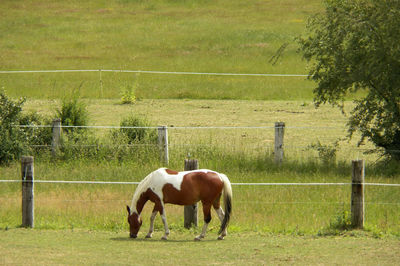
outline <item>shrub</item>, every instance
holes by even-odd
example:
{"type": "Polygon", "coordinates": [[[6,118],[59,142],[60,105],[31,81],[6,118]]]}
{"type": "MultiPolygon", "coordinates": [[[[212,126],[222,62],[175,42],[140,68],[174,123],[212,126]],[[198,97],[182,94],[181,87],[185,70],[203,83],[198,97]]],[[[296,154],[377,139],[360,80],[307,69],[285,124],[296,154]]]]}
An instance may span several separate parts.
{"type": "Polygon", "coordinates": [[[41,116],[36,113],[31,113],[27,114],[23,114],[20,116],[19,123],[21,125],[28,125],[33,127],[20,128],[25,132],[26,139],[30,146],[35,149],[41,147],[34,147],[37,146],[47,146],[51,145],[52,139],[52,128],[48,127],[39,127],[42,125],[50,125],[52,119],[41,116]]]}
{"type": "Polygon", "coordinates": [[[136,74],[136,79],[133,84],[134,85],[127,84],[123,87],[121,89],[121,100],[122,104],[133,104],[136,100],[136,98],[135,93],[139,85],[138,78],[138,74],[136,74]]]}
{"type": "Polygon", "coordinates": [[[78,160],[95,159],[99,159],[99,153],[100,147],[99,140],[90,131],[86,130],[81,130],[77,131],[71,131],[67,134],[62,135],[60,153],[58,157],[59,159],[68,160],[78,160]]]}
{"type": "MultiPolygon", "coordinates": [[[[88,122],[88,113],[87,108],[85,103],[79,100],[79,95],[75,92],[72,97],[63,99],[62,104],[60,109],[56,110],[57,115],[61,120],[62,126],[86,126],[88,122]]],[[[75,128],[66,128],[62,130],[67,133],[78,130],[80,130],[75,128]]]]}
{"type": "Polygon", "coordinates": [[[135,86],[127,85],[121,90],[121,103],[124,104],[132,104],[136,101],[135,90],[135,86]]]}
{"type": "Polygon", "coordinates": [[[148,122],[146,118],[141,117],[133,115],[121,120],[120,126],[119,133],[126,137],[128,144],[141,143],[156,144],[158,136],[155,128],[146,128],[151,126],[150,122],[148,122]]]}
{"type": "Polygon", "coordinates": [[[26,99],[21,99],[14,101],[8,98],[4,91],[0,91],[0,164],[7,164],[12,161],[20,157],[26,148],[28,144],[23,140],[26,138],[24,132],[18,127],[15,126],[19,124],[20,115],[21,117],[22,106],[26,99]]]}
{"type": "Polygon", "coordinates": [[[321,142],[317,140],[317,143],[314,143],[308,146],[307,149],[310,149],[318,151],[319,159],[325,164],[331,164],[335,163],[336,159],[336,155],[339,145],[337,140],[333,145],[329,145],[321,144],[321,142]]]}

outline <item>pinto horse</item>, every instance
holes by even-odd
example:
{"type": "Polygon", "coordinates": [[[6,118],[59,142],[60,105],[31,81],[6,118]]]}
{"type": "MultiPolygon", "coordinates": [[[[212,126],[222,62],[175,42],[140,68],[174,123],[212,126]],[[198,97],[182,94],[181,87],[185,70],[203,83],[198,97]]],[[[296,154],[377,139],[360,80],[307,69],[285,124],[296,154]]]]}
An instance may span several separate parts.
{"type": "Polygon", "coordinates": [[[181,205],[192,205],[199,201],[202,202],[204,218],[204,224],[201,234],[194,239],[199,240],[205,237],[207,227],[211,219],[211,207],[212,205],[221,221],[218,240],[222,240],[227,234],[227,227],[230,219],[232,199],[232,190],[230,182],[226,175],[209,170],[199,170],[179,172],[164,168],[160,168],[150,174],[140,182],[133,196],[131,207],[127,206],[128,216],[128,220],[130,227],[130,237],[135,239],[142,224],[141,213],[145,204],[149,200],[155,204],[150,219],[150,228],[146,238],[151,238],[154,228],[154,219],[159,211],[164,225],[165,233],[162,239],[166,240],[169,234],[164,205],[166,203],[181,205]],[[224,198],[225,212],[220,206],[220,200],[222,193],[224,198]]]}

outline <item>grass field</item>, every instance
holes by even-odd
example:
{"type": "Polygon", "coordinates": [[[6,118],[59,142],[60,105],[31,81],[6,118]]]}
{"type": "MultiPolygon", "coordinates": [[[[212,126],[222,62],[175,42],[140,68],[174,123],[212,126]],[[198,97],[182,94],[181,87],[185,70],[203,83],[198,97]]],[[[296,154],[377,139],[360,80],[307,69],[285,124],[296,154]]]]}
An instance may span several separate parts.
{"type": "MultiPolygon", "coordinates": [[[[122,105],[118,99],[98,100],[85,100],[90,116],[89,125],[100,126],[119,126],[122,119],[132,115],[146,117],[153,126],[165,125],[169,127],[169,141],[173,150],[174,146],[193,144],[217,145],[227,148],[240,149],[247,152],[255,151],[269,153],[273,151],[274,133],[274,123],[280,121],[285,122],[285,144],[286,156],[299,159],[303,156],[318,156],[315,151],[307,150],[308,146],[319,141],[323,144],[332,146],[334,142],[347,136],[346,127],[346,118],[339,109],[329,106],[324,106],[316,109],[311,101],[267,101],[229,100],[153,99],[141,100],[132,105],[122,105]],[[191,129],[178,127],[237,127],[239,128],[219,128],[191,129]],[[240,128],[240,127],[267,127],[262,129],[240,128]]],[[[358,135],[355,135],[352,140],[342,140],[338,149],[338,159],[349,161],[358,158],[365,158],[371,162],[378,160],[376,155],[364,156],[363,151],[373,147],[368,141],[365,146],[357,147],[358,135]]],[[[55,114],[55,109],[60,105],[60,101],[54,100],[29,100],[24,107],[25,112],[36,112],[42,115],[50,116],[55,114]]],[[[95,135],[106,135],[109,129],[95,129],[95,135]]],[[[350,111],[353,106],[353,102],[346,102],[346,112],[350,111]]],[[[186,156],[193,147],[189,145],[185,153],[178,156],[186,156]]]]}
{"type": "MultiPolygon", "coordinates": [[[[100,69],[243,73],[307,74],[306,64],[296,52],[297,48],[294,38],[302,33],[308,16],[321,9],[321,0],[241,1],[170,1],[166,0],[150,1],[126,1],[116,0],[104,2],[92,1],[64,1],[58,2],[44,0],[31,2],[2,1],[0,25],[1,43],[0,70],[100,69]],[[270,60],[284,43],[289,44],[281,58],[274,64],[270,60]]],[[[215,99],[310,99],[313,85],[303,77],[281,78],[198,76],[167,75],[106,73],[96,73],[46,73],[32,74],[0,74],[0,87],[7,89],[10,95],[40,98],[58,98],[68,91],[79,88],[83,97],[94,98],[118,98],[121,90],[138,82],[137,94],[138,98],[192,98],[215,99]]]]}
{"type": "MultiPolygon", "coordinates": [[[[160,242],[162,226],[160,219],[156,219],[155,239],[147,241],[142,239],[148,225],[151,205],[147,205],[143,213],[144,224],[138,240],[129,240],[125,205],[130,204],[135,185],[35,184],[35,230],[21,229],[21,184],[0,182],[0,264],[99,264],[250,264],[335,264],[390,265],[398,262],[400,227],[400,190],[396,187],[366,187],[365,231],[349,231],[350,186],[298,187],[248,187],[234,186],[233,216],[226,241],[216,241],[217,220],[214,214],[207,239],[199,244],[191,241],[199,229],[183,230],[183,207],[167,206],[166,210],[171,232],[170,242],[160,242]]],[[[350,160],[361,158],[366,159],[366,182],[399,183],[398,165],[385,165],[377,154],[367,155],[363,151],[372,147],[370,143],[360,148],[356,148],[357,138],[339,141],[336,158],[326,165],[321,154],[310,146],[319,142],[331,150],[334,142],[346,136],[346,117],[337,109],[325,105],[316,110],[312,103],[312,90],[315,85],[304,77],[261,77],[114,73],[97,71],[88,73],[48,73],[0,74],[0,87],[13,97],[28,97],[24,111],[53,117],[61,98],[77,90],[88,106],[91,126],[118,126],[122,119],[132,114],[147,118],[154,126],[165,125],[169,126],[170,168],[182,170],[184,157],[199,158],[201,168],[210,168],[227,174],[232,182],[350,182],[351,175],[350,160]],[[274,165],[273,158],[274,124],[277,120],[285,122],[285,160],[281,166],[274,165]],[[121,91],[134,87],[137,100],[133,105],[121,105],[121,91]],[[238,127],[197,129],[179,127],[215,127],[238,127]],[[262,129],[240,128],[247,126],[267,127],[262,129]]],[[[4,0],[0,12],[0,70],[106,69],[231,73],[307,74],[307,66],[298,53],[294,39],[303,32],[308,17],[321,10],[323,5],[321,0],[240,1],[216,0],[161,0],[151,1],[129,0],[97,1],[18,1],[4,0]],[[287,43],[285,50],[275,63],[274,58],[279,48],[287,43]]],[[[132,157],[104,157],[100,160],[73,153],[70,159],[51,160],[48,151],[35,157],[35,179],[47,180],[139,181],[154,169],[164,166],[159,160],[156,148],[149,151],[138,148],[132,157]]],[[[16,161],[7,166],[0,166],[0,179],[20,179],[20,163],[16,161]]],[[[93,129],[89,131],[104,146],[112,144],[110,129],[93,129]]],[[[348,100],[345,110],[350,111],[353,104],[348,100]]]]}
{"type": "Polygon", "coordinates": [[[217,241],[214,235],[210,235],[202,242],[193,242],[193,233],[173,233],[169,241],[161,241],[158,234],[151,240],[138,239],[134,240],[129,239],[126,233],[117,233],[97,231],[64,230],[56,231],[15,229],[17,230],[0,231],[0,264],[25,264],[28,260],[30,265],[90,264],[121,265],[131,264],[138,265],[152,265],[156,264],[171,265],[208,265],[212,264],[223,265],[279,265],[283,264],[310,265],[397,265],[400,248],[398,240],[389,238],[385,239],[376,239],[369,237],[362,233],[355,232],[356,237],[306,237],[284,236],[255,233],[241,233],[229,235],[224,241],[217,241]]]}
{"type": "MultiPolygon", "coordinates": [[[[366,158],[366,182],[398,183],[398,172],[389,173],[382,165],[376,164],[373,156],[364,156],[362,151],[355,151],[355,141],[341,143],[336,163],[325,165],[321,163],[318,154],[304,148],[317,140],[328,144],[345,134],[343,118],[339,110],[326,106],[317,110],[308,102],[208,100],[142,100],[133,105],[120,105],[117,100],[87,100],[92,125],[119,125],[115,117],[122,117],[126,114],[135,113],[146,116],[155,124],[167,124],[170,128],[170,168],[182,170],[184,158],[190,153],[192,157],[200,160],[200,167],[214,169],[227,174],[232,182],[351,182],[351,159],[366,158]],[[176,126],[232,126],[271,125],[278,119],[286,122],[285,144],[286,158],[282,167],[275,166],[272,154],[273,128],[255,129],[175,129],[176,126]],[[196,141],[203,141],[205,148],[197,148],[196,141]],[[222,147],[218,152],[212,152],[211,147],[222,147]]],[[[348,221],[350,186],[328,187],[234,187],[234,208],[237,215],[233,215],[231,227],[232,232],[254,231],[271,233],[316,235],[330,232],[337,233],[335,227],[348,221]]],[[[82,228],[117,231],[127,229],[125,205],[129,205],[135,186],[72,185],[36,184],[36,226],[41,229],[82,228]],[[96,216],[99,210],[104,211],[105,215],[96,216]]],[[[153,170],[164,165],[158,161],[157,152],[155,158],[146,157],[102,160],[85,159],[53,162],[45,158],[38,157],[35,164],[36,179],[50,180],[139,181],[153,170]]],[[[366,228],[377,236],[388,234],[399,235],[400,230],[398,222],[400,191],[396,188],[386,188],[366,187],[366,228]]],[[[2,184],[1,199],[6,207],[1,210],[1,228],[16,228],[20,223],[20,184],[2,184]]],[[[45,100],[27,101],[26,111],[35,110],[43,114],[50,114],[58,102],[45,100]]],[[[182,230],[182,207],[167,206],[168,219],[173,230],[182,230]]],[[[19,166],[17,162],[9,167],[0,167],[0,176],[4,179],[19,179],[19,166]]],[[[151,206],[147,205],[143,215],[147,225],[151,206]]],[[[108,135],[95,131],[100,138],[108,135]]],[[[219,226],[213,218],[212,228],[219,226]]],[[[161,228],[161,222],[157,219],[156,227],[161,228]]]]}

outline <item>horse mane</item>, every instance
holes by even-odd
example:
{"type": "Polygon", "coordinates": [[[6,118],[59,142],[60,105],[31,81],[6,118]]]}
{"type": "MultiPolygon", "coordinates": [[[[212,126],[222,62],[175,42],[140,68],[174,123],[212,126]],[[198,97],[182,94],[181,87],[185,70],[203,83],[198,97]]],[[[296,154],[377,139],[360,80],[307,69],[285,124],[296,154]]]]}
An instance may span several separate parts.
{"type": "Polygon", "coordinates": [[[154,174],[155,173],[159,171],[160,169],[157,170],[151,173],[141,181],[136,189],[132,199],[131,206],[132,213],[134,212],[138,213],[137,212],[136,204],[140,197],[142,193],[143,193],[149,188],[150,184],[151,181],[154,174]]]}

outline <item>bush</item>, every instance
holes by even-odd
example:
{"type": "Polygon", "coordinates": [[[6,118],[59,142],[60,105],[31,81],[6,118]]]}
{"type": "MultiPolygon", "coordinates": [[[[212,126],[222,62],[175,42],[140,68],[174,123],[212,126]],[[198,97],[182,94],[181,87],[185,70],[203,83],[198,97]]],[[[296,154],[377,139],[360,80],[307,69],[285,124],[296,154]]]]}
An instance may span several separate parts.
{"type": "Polygon", "coordinates": [[[41,125],[49,125],[52,123],[50,118],[43,117],[35,113],[30,113],[28,114],[22,114],[19,120],[19,125],[28,125],[33,127],[26,127],[20,129],[26,134],[26,140],[34,151],[38,150],[39,146],[47,146],[51,145],[52,139],[52,127],[41,127],[41,125]]]}
{"type": "Polygon", "coordinates": [[[136,101],[135,90],[135,86],[127,85],[122,89],[121,94],[121,103],[124,104],[132,104],[136,101]]]}
{"type": "Polygon", "coordinates": [[[127,84],[123,87],[121,87],[121,100],[122,104],[133,104],[136,100],[136,98],[135,93],[139,85],[138,78],[138,74],[136,74],[136,78],[133,84],[134,85],[127,84]]]}
{"type": "Polygon", "coordinates": [[[157,139],[158,137],[156,128],[146,128],[151,126],[150,122],[148,122],[146,118],[140,117],[133,115],[122,120],[120,124],[120,128],[118,133],[126,137],[128,144],[140,143],[155,144],[157,143],[157,139]]]}
{"type": "Polygon", "coordinates": [[[86,130],[80,130],[78,131],[71,131],[67,134],[62,135],[61,142],[60,153],[58,156],[59,159],[68,160],[78,160],[95,159],[99,159],[99,153],[100,147],[99,140],[90,131],[86,130]]]}
{"type": "Polygon", "coordinates": [[[26,138],[26,134],[18,127],[22,109],[22,106],[26,99],[20,99],[16,101],[10,100],[7,96],[4,91],[0,91],[0,164],[7,164],[12,161],[19,158],[26,149],[28,144],[24,141],[26,138]]]}
{"type": "Polygon", "coordinates": [[[318,151],[319,157],[322,163],[327,164],[334,164],[336,161],[336,154],[339,146],[338,141],[337,141],[331,145],[327,145],[323,144],[322,145],[320,141],[316,141],[318,142],[312,144],[307,147],[307,149],[315,150],[318,151]]]}
{"type": "MultiPolygon", "coordinates": [[[[60,118],[63,126],[86,126],[88,122],[88,113],[87,109],[86,104],[79,100],[79,95],[75,92],[72,97],[63,99],[61,108],[56,111],[58,118],[60,118]]],[[[62,130],[67,133],[79,130],[75,128],[66,128],[62,130]]]]}

